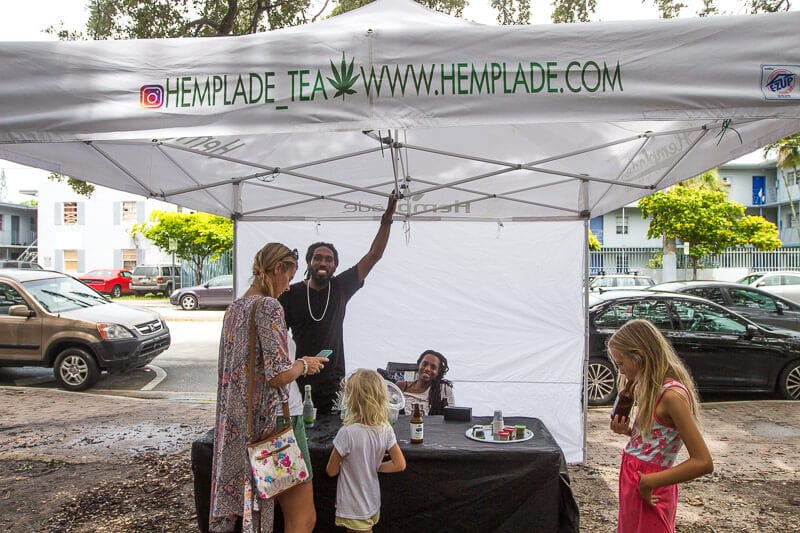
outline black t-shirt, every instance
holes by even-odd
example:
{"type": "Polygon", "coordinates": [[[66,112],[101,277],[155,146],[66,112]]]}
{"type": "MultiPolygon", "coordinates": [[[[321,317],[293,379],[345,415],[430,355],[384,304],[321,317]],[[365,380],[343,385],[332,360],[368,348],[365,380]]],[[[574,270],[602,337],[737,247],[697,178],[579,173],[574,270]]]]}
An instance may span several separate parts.
{"type": "Polygon", "coordinates": [[[328,287],[316,291],[303,282],[292,284],[290,290],[280,296],[279,300],[285,311],[286,324],[291,331],[296,347],[296,357],[315,356],[321,349],[332,349],[333,353],[322,372],[313,376],[301,377],[297,379],[301,392],[306,384],[311,384],[313,402],[320,413],[328,413],[332,411],[341,380],[345,375],[345,359],[343,339],[343,325],[347,304],[352,296],[364,285],[359,282],[357,265],[339,274],[333,277],[329,284],[331,294],[328,298],[328,287]]]}

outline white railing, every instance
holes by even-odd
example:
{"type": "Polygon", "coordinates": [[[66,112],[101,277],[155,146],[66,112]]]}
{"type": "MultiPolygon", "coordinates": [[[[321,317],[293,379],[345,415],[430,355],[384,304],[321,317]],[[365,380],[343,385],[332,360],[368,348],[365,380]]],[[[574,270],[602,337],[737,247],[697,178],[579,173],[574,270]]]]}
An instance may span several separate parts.
{"type": "MultiPolygon", "coordinates": [[[[783,248],[770,252],[760,251],[750,248],[731,249],[723,253],[704,256],[698,262],[698,268],[728,268],[745,269],[752,271],[800,270],[800,248],[783,248]]],[[[607,274],[616,273],[629,273],[649,269],[660,268],[661,248],[639,248],[605,247],[598,251],[590,251],[590,275],[596,275],[602,271],[607,274]]],[[[677,268],[691,268],[691,262],[679,246],[677,253],[677,268]]]]}

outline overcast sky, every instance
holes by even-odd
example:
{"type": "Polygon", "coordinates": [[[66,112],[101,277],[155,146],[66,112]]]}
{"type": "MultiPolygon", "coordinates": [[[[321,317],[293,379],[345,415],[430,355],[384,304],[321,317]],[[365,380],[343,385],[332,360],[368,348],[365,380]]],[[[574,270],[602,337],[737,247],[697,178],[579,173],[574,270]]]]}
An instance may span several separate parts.
{"type": "MultiPolygon", "coordinates": [[[[2,5],[3,15],[0,19],[0,40],[55,40],[54,36],[46,34],[42,31],[50,25],[58,26],[61,21],[67,29],[80,30],[84,28],[88,13],[85,7],[88,0],[7,0],[2,5]]],[[[0,167],[5,173],[7,185],[4,201],[20,202],[31,198],[19,193],[19,189],[36,189],[46,182],[46,172],[0,160],[0,167]]],[[[594,20],[629,20],[658,18],[658,14],[651,0],[645,6],[641,0],[598,0],[594,20]]],[[[488,24],[495,24],[496,13],[489,7],[489,0],[472,0],[464,13],[465,18],[488,24]]],[[[552,0],[530,0],[533,6],[531,24],[551,23],[552,0]]],[[[728,14],[743,14],[743,0],[718,0],[717,5],[720,10],[728,14]]],[[[682,11],[682,16],[694,17],[701,4],[700,0],[683,0],[689,7],[682,11]]],[[[791,10],[797,10],[798,6],[794,5],[791,10]]]]}

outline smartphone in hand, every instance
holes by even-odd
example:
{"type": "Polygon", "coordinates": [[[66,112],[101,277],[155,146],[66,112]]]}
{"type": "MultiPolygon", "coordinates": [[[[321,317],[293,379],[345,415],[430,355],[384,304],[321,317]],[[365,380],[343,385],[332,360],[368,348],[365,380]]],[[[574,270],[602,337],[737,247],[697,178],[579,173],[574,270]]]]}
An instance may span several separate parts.
{"type": "Polygon", "coordinates": [[[316,357],[324,358],[328,358],[333,354],[333,350],[328,349],[324,349],[322,350],[316,354],[316,357]]]}

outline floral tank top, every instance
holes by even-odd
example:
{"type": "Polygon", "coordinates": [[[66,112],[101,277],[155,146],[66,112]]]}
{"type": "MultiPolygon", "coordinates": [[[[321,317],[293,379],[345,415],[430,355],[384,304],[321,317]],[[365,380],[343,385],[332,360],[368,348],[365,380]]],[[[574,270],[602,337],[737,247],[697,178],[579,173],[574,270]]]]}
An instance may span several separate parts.
{"type": "MultiPolygon", "coordinates": [[[[637,427],[633,425],[631,437],[623,452],[646,462],[667,468],[672,466],[683,443],[677,428],[662,424],[654,413],[651,433],[646,436],[641,435],[637,427]]],[[[673,387],[679,388],[688,394],[687,389],[679,382],[671,380],[662,385],[662,389],[656,402],[657,406],[667,389],[673,387]]]]}

